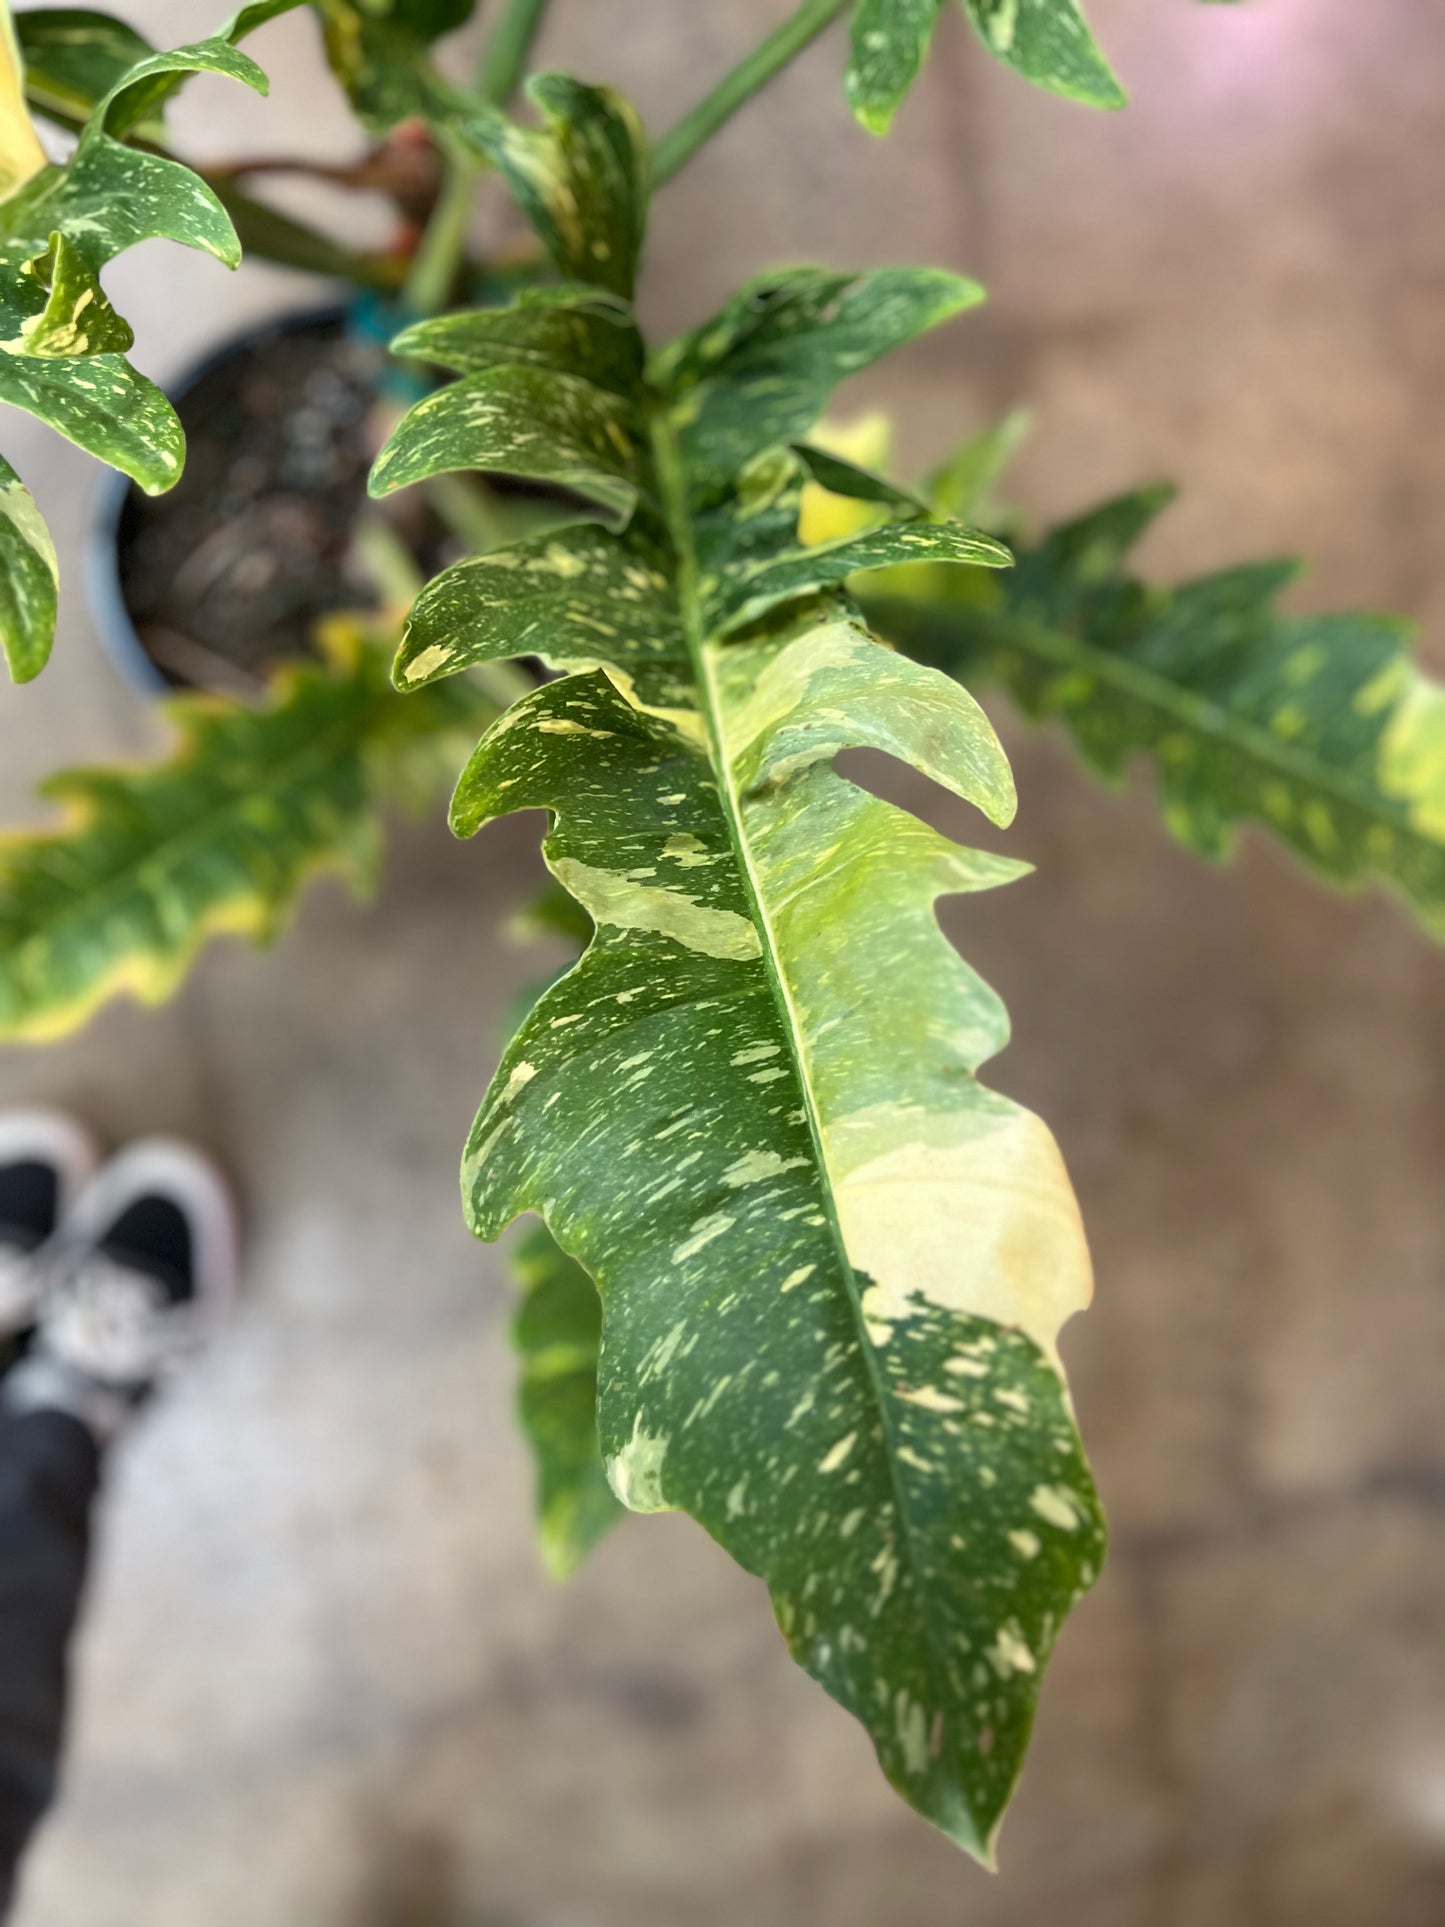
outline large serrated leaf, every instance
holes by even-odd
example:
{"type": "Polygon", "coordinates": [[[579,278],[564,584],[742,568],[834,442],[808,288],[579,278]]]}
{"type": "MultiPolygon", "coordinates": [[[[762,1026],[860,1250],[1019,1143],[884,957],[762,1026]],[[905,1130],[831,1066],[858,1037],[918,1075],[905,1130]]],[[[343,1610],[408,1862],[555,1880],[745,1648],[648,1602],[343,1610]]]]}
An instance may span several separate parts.
{"type": "Polygon", "coordinates": [[[279,673],[265,702],[256,709],[215,697],[177,697],[168,708],[179,739],[170,757],[150,768],[86,769],[59,774],[43,790],[66,810],[61,829],[0,838],[0,1037],[34,1039],[57,1036],[78,1026],[104,1001],[126,990],[150,1002],[169,996],[209,937],[226,932],[266,942],[282,926],[305,880],[322,869],[340,870],[363,892],[371,881],[380,847],[379,806],[393,792],[415,793],[422,760],[433,790],[492,707],[465,682],[426,694],[443,700],[418,708],[392,693],[381,648],[339,628],[331,633],[331,668],[295,665],[279,673]]]}
{"type": "Polygon", "coordinates": [[[1108,778],[1120,778],[1132,757],[1147,756],[1154,770],[1166,823],[1185,843],[1215,858],[1229,855],[1239,824],[1254,823],[1269,831],[1325,879],[1349,887],[1376,878],[1405,900],[1435,934],[1445,938],[1445,689],[1422,674],[1408,653],[1408,626],[1394,618],[1366,614],[1284,615],[1276,600],[1297,571],[1293,563],[1266,562],[1231,569],[1170,589],[1148,586],[1126,572],[1126,554],[1173,493],[1156,487],[1117,499],[1021,552],[1014,573],[982,595],[958,598],[941,576],[875,606],[875,619],[898,643],[975,687],[1001,681],[1029,716],[1063,720],[1089,763],[1108,778]]]}
{"type": "MultiPolygon", "coordinates": [[[[920,270],[835,277],[807,269],[772,278],[654,361],[644,395],[617,415],[639,504],[625,529],[570,528],[478,558],[442,576],[420,599],[396,672],[407,685],[520,650],[566,672],[516,704],[484,739],[455,792],[451,821],[462,835],[514,808],[548,809],[547,864],[597,928],[582,961],[544,994],[510,1045],[469,1140],[463,1183],[470,1223],[485,1237],[532,1209],[596,1283],[603,1309],[597,1423],[613,1489],[633,1510],[685,1509],[767,1585],[797,1660],[868,1727],[887,1775],[914,1806],[983,1858],[1018,1772],[1044,1662],[1068,1607],[1098,1571],[1103,1531],[1057,1362],[1057,1329],[1089,1293],[1088,1259],[1062,1161],[1044,1125],[976,1079],[1008,1033],[1002,1006],[941,936],[934,899],[1007,882],[1021,866],[959,846],[834,773],[837,751],[865,745],[902,757],[1003,823],[1014,807],[1009,769],[983,714],[956,684],[879,646],[835,586],[840,570],[911,553],[998,564],[1007,554],[970,531],[920,518],[915,499],[839,463],[832,476],[896,518],[838,548],[807,551],[796,532],[807,461],[794,450],[838,382],[976,296],[968,284],[920,270]]],[[[378,462],[384,487],[406,449],[412,476],[428,473],[429,405],[378,462]]]]}

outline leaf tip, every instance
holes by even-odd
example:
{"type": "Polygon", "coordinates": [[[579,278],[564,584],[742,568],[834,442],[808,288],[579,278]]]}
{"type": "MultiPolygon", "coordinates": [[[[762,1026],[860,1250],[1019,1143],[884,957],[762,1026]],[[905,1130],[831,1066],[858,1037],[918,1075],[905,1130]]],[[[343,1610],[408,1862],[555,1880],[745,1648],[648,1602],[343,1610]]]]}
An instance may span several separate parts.
{"type": "Polygon", "coordinates": [[[881,138],[887,135],[895,117],[897,102],[884,102],[862,95],[850,88],[848,95],[849,103],[856,122],[870,135],[881,138]]]}

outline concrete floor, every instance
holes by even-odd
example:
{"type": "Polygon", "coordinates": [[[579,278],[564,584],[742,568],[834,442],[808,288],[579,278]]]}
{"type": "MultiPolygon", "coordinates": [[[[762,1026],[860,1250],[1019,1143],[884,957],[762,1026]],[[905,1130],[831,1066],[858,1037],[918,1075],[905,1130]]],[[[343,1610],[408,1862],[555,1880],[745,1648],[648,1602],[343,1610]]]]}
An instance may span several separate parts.
{"type": "MultiPolygon", "coordinates": [[[[238,1331],[125,1448],[113,1471],[64,1803],[32,1857],[18,1927],[673,1927],[882,1927],[1437,1927],[1445,1917],[1445,1256],[1445,973],[1439,956],[1381,900],[1331,901],[1261,842],[1215,873],[1167,843],[1142,792],[1109,798],[1082,783],[1061,743],[1012,729],[1031,882],[967,905],[954,927],[1015,1014],[999,1080],[1053,1121],[1077,1176],[1098,1265],[1098,1304],[1067,1336],[1080,1413],[1116,1533],[1112,1565],[1062,1639],[997,1880],[965,1863],[885,1792],[859,1734],[784,1659],[760,1591],[682,1519],[631,1521],[565,1592],[542,1579],[530,1550],[527,1470],[510,1425],[503,1272],[461,1229],[452,1174],[510,990],[535,967],[491,935],[537,874],[532,819],[455,847],[439,825],[398,834],[382,901],[366,916],[323,887],[270,958],[218,947],[166,1012],[116,1008],[62,1049],[0,1054],[0,1098],[67,1101],[118,1138],[154,1127],[198,1133],[234,1165],[255,1225],[251,1303],[238,1331]]],[[[1109,119],[1040,97],[989,66],[950,17],[936,65],[886,147],[853,131],[836,98],[839,47],[817,49],[659,204],[647,307],[660,328],[693,319],[748,269],[781,257],[938,260],[978,274],[994,301],[881,379],[919,461],[1022,399],[1038,418],[1013,494],[1043,516],[1161,473],[1186,485],[1148,557],[1168,573],[1284,550],[1312,557],[1307,604],[1369,603],[1415,615],[1445,670],[1445,434],[1445,36],[1421,0],[1267,0],[1229,9],[1169,0],[1096,0],[1093,14],[1137,101],[1109,119]]],[[[0,689],[0,806],[27,815],[31,780],[59,761],[145,748],[156,727],[98,656],[76,584],[88,465],[16,418],[4,443],[56,524],[72,568],[56,664],[31,690],[0,689]]],[[[561,0],[544,56],[631,87],[659,123],[784,11],[779,0],[687,9],[666,0],[561,0]]],[[[153,250],[115,275],[160,373],[242,318],[307,298],[299,284],[170,254],[163,298],[153,250]]],[[[177,117],[202,153],[256,141],[326,150],[338,127],[300,20],[256,43],[278,84],[270,109],[205,82],[177,117]]],[[[121,10],[162,39],[198,31],[195,0],[133,0],[121,10]]]]}

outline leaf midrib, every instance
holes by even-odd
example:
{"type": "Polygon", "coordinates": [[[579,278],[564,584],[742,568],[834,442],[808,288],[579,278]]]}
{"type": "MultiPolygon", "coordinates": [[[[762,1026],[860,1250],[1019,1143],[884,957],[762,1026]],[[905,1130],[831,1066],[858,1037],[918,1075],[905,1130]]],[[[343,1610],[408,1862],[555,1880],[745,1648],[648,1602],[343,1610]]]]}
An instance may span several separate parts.
{"type": "Polygon", "coordinates": [[[914,1553],[914,1526],[897,1467],[897,1443],[886,1388],[867,1334],[856,1273],[847,1252],[837,1211],[818,1108],[803,1046],[803,1028],[780,961],[776,939],[754,869],[720,724],[720,701],[710,659],[709,642],[699,592],[696,544],[686,506],[684,469],[664,406],[654,404],[648,419],[663,515],[677,558],[679,611],[702,707],[718,794],[738,870],[761,941],[762,962],[781,1015],[821,1180],[823,1206],[853,1315],[859,1350],[885,1442],[884,1457],[899,1527],[900,1551],[932,1659],[942,1648],[928,1611],[928,1592],[920,1577],[914,1553]]]}

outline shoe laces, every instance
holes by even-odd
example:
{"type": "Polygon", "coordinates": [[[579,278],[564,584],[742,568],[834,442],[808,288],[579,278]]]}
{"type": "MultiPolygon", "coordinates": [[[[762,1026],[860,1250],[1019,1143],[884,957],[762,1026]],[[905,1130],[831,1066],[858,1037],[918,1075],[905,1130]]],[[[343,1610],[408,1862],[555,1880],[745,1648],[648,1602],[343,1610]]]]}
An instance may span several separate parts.
{"type": "Polygon", "coordinates": [[[202,1336],[194,1302],[175,1304],[160,1281],[97,1249],[59,1256],[42,1304],[41,1329],[45,1351],[77,1371],[104,1384],[140,1386],[172,1373],[197,1346],[202,1336]]]}

